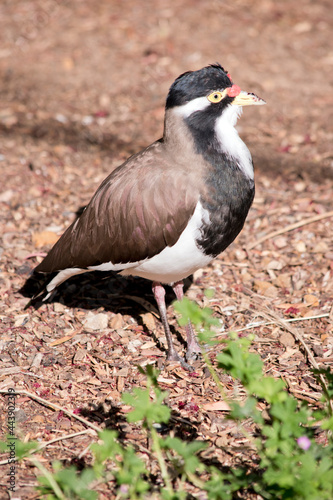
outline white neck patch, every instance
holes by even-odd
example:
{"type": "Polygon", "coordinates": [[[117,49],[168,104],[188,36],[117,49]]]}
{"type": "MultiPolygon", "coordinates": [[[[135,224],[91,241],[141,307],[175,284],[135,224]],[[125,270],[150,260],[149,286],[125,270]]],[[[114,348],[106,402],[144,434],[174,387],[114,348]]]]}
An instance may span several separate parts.
{"type": "Polygon", "coordinates": [[[231,157],[235,158],[238,162],[239,166],[245,175],[251,179],[254,178],[252,159],[250,152],[245,144],[239,136],[235,127],[238,118],[242,112],[242,107],[235,105],[229,105],[223,112],[221,116],[216,120],[215,129],[216,135],[222,151],[231,157]]]}

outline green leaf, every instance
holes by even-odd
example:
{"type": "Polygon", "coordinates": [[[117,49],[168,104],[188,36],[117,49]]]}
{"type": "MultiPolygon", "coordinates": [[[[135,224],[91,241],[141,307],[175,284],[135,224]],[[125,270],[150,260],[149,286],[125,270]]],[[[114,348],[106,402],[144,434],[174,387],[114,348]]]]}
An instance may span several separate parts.
{"type": "Polygon", "coordinates": [[[250,381],[249,383],[248,390],[259,398],[263,399],[267,401],[267,403],[277,403],[285,401],[288,396],[285,390],[285,382],[280,379],[276,379],[272,377],[262,377],[258,380],[250,381]]]}
{"type": "Polygon", "coordinates": [[[236,420],[243,420],[249,418],[253,418],[256,422],[261,423],[262,419],[260,412],[256,410],[257,400],[252,397],[248,397],[245,402],[239,403],[237,401],[233,401],[229,403],[231,408],[228,418],[236,420]]]}
{"type": "Polygon", "coordinates": [[[179,457],[181,457],[181,460],[175,460],[175,457],[169,454],[169,458],[172,462],[174,466],[177,470],[178,474],[193,474],[198,469],[202,468],[200,460],[197,458],[196,454],[207,447],[207,444],[200,441],[194,441],[190,443],[185,442],[175,437],[168,437],[165,439],[160,441],[161,448],[167,449],[170,451],[176,452],[179,457]]]}
{"type": "Polygon", "coordinates": [[[247,389],[251,383],[252,385],[254,380],[260,380],[262,377],[262,371],[263,363],[258,355],[248,352],[247,348],[249,343],[243,339],[238,339],[238,341],[228,341],[226,349],[221,353],[217,357],[218,364],[219,368],[222,368],[229,373],[235,378],[239,379],[247,389]]]}
{"type": "Polygon", "coordinates": [[[122,455],[122,447],[117,443],[116,439],[118,435],[116,431],[104,430],[99,433],[99,437],[102,443],[95,443],[91,444],[90,448],[93,453],[95,458],[94,465],[94,469],[98,474],[102,474],[104,469],[103,467],[104,461],[112,459],[117,455],[122,455]]]}
{"type": "Polygon", "coordinates": [[[208,329],[212,326],[220,326],[218,319],[214,318],[212,309],[206,308],[201,308],[194,302],[185,297],[180,301],[175,301],[174,306],[175,310],[181,314],[181,318],[178,321],[181,326],[186,325],[189,321],[199,329],[201,327],[208,329]]]}
{"type": "Polygon", "coordinates": [[[151,387],[152,386],[158,388],[158,377],[160,373],[160,371],[156,369],[153,365],[147,364],[146,368],[139,366],[137,366],[139,372],[147,377],[147,387],[151,387]]]}
{"type": "Polygon", "coordinates": [[[240,469],[233,469],[229,472],[225,473],[214,467],[210,467],[211,475],[209,480],[205,482],[204,489],[207,492],[209,500],[230,500],[235,498],[234,493],[239,492],[244,488],[250,486],[251,488],[253,481],[253,475],[249,474],[247,470],[240,469]]]}
{"type": "Polygon", "coordinates": [[[133,394],[127,393],[123,393],[122,399],[125,403],[133,407],[133,411],[129,412],[127,416],[128,422],[135,422],[143,420],[149,425],[156,423],[167,423],[169,420],[171,412],[169,408],[163,403],[168,394],[165,390],[163,393],[160,389],[155,389],[155,399],[153,402],[150,397],[150,393],[149,389],[144,389],[134,388],[133,394]]]}
{"type": "Polygon", "coordinates": [[[166,489],[162,489],[161,493],[162,497],[163,500],[185,500],[188,498],[188,494],[186,490],[183,489],[175,491],[170,491],[166,489]]]}
{"type": "MultiPolygon", "coordinates": [[[[52,464],[55,471],[53,478],[63,493],[66,499],[97,500],[97,493],[89,488],[89,486],[96,478],[94,470],[90,468],[84,470],[79,474],[76,468],[72,466],[61,469],[59,461],[52,464]]],[[[53,488],[48,478],[44,476],[39,476],[38,480],[41,486],[38,487],[42,494],[53,493],[53,488]]]]}
{"type": "Polygon", "coordinates": [[[131,498],[136,498],[136,494],[141,494],[145,492],[149,489],[149,484],[141,477],[145,474],[149,474],[143,461],[137,456],[132,446],[128,446],[123,452],[122,460],[119,464],[119,471],[114,471],[114,475],[118,484],[128,486],[128,496],[131,498]]]}
{"type": "Polygon", "coordinates": [[[213,298],[215,294],[215,290],[213,289],[206,289],[204,292],[205,296],[209,299],[213,298]]]}
{"type": "Polygon", "coordinates": [[[13,436],[9,435],[8,434],[6,438],[7,440],[3,442],[0,442],[0,451],[3,452],[8,452],[9,450],[8,445],[10,444],[14,444],[15,446],[15,457],[19,460],[29,455],[30,451],[37,449],[38,449],[39,445],[39,443],[34,441],[32,441],[25,443],[18,439],[13,439],[13,436]]]}

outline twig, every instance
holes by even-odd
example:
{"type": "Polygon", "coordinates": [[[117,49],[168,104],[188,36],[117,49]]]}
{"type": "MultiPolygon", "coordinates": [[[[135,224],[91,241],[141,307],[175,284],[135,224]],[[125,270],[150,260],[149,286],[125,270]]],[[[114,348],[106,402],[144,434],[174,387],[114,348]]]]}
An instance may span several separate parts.
{"type": "MultiPolygon", "coordinates": [[[[309,361],[316,370],[320,370],[319,366],[316,361],[311,351],[300,332],[295,328],[288,324],[288,322],[283,319],[277,314],[266,306],[263,306],[261,302],[257,296],[253,292],[249,290],[251,295],[251,299],[259,305],[261,310],[258,311],[258,313],[268,320],[274,319],[274,323],[278,325],[291,333],[297,341],[301,343],[307,353],[307,357],[309,361]]],[[[333,401],[330,396],[327,384],[325,377],[321,374],[319,374],[319,380],[328,402],[329,411],[331,416],[333,416],[333,401]]]]}
{"type": "MultiPolygon", "coordinates": [[[[36,395],[24,390],[16,390],[16,394],[20,394],[25,395],[30,398],[40,403],[45,406],[61,411],[71,417],[80,421],[97,432],[101,432],[102,429],[80,416],[75,414],[69,410],[54,403],[46,400],[36,395]]],[[[9,392],[5,390],[0,390],[0,393],[5,394],[9,392]]]]}
{"type": "Polygon", "coordinates": [[[34,377],[36,378],[43,379],[44,377],[33,373],[31,372],[26,372],[20,371],[16,373],[21,374],[22,374],[26,376],[34,377]]]}
{"type": "Polygon", "coordinates": [[[295,395],[295,397],[299,399],[304,400],[310,403],[313,403],[313,401],[319,401],[321,397],[321,394],[317,395],[312,395],[308,393],[304,393],[298,390],[295,390],[290,383],[289,380],[284,377],[283,378],[283,379],[286,383],[288,385],[288,389],[291,393],[295,395]]]}
{"type": "MultiPolygon", "coordinates": [[[[283,321],[290,323],[290,322],[305,321],[314,319],[318,319],[326,317],[328,317],[331,315],[328,313],[323,313],[323,314],[305,317],[299,318],[292,318],[284,319],[283,321]]],[[[245,327],[236,330],[232,330],[237,333],[243,331],[244,331],[250,328],[254,328],[262,326],[267,326],[272,324],[276,324],[276,323],[275,319],[274,321],[262,322],[256,322],[250,323],[245,327]]]]}
{"type": "Polygon", "coordinates": [[[90,429],[85,429],[85,430],[70,434],[58,437],[46,442],[40,444],[36,449],[31,451],[29,454],[32,454],[56,442],[74,438],[75,437],[86,434],[91,434],[92,430],[90,429]]]}
{"type": "Polygon", "coordinates": [[[246,247],[247,250],[250,250],[267,240],[275,237],[285,233],[303,226],[323,219],[328,218],[333,216],[333,210],[324,214],[320,214],[306,219],[293,224],[287,226],[279,230],[270,233],[260,238],[246,247]]]}
{"type": "MultiPolygon", "coordinates": [[[[82,435],[91,433],[93,431],[90,429],[86,429],[86,430],[58,437],[46,442],[41,443],[34,449],[29,451],[28,455],[27,455],[23,458],[26,458],[54,443],[56,442],[65,440],[73,438],[82,435]]],[[[8,463],[8,459],[5,460],[1,461],[0,462],[0,466],[8,463]]],[[[14,460],[18,460],[17,456],[16,458],[15,456],[14,460]]]]}

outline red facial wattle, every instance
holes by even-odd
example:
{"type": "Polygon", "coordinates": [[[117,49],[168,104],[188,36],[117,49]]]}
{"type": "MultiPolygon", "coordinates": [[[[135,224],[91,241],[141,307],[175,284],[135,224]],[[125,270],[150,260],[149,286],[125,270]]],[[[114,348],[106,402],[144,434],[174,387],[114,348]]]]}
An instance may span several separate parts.
{"type": "Polygon", "coordinates": [[[241,91],[241,88],[237,85],[233,84],[235,85],[233,85],[227,89],[227,95],[230,97],[235,97],[239,95],[241,91]]]}

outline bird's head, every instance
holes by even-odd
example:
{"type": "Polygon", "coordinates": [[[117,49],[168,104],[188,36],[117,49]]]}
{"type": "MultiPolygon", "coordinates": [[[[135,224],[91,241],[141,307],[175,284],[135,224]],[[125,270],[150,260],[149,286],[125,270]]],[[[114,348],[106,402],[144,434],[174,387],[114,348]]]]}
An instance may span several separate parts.
{"type": "MultiPolygon", "coordinates": [[[[179,76],[171,86],[166,101],[166,108],[164,138],[171,142],[180,144],[183,149],[192,147],[191,141],[186,140],[188,131],[194,140],[195,151],[206,156],[223,152],[231,157],[239,158],[240,152],[244,150],[244,145],[239,138],[235,126],[243,106],[266,104],[265,101],[253,94],[242,91],[239,86],[233,84],[230,74],[224,70],[220,64],[214,64],[192,72],[187,72],[179,76]]],[[[209,161],[213,161],[211,157],[209,161]]]]}
{"type": "Polygon", "coordinates": [[[194,113],[206,110],[212,116],[219,116],[229,106],[237,106],[260,105],[265,104],[265,101],[253,94],[242,91],[239,86],[233,84],[230,74],[219,64],[213,64],[196,71],[190,71],[183,74],[178,77],[171,86],[166,101],[166,110],[176,108],[179,113],[185,117],[188,117],[194,113]]]}

